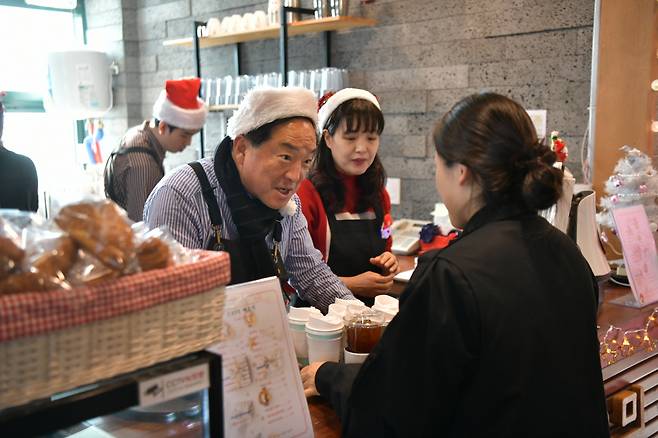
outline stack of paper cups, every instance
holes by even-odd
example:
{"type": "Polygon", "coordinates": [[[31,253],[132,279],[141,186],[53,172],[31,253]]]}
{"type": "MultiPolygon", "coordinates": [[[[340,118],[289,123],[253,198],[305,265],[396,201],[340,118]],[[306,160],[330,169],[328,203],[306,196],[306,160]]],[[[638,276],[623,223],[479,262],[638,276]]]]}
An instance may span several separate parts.
{"type": "Polygon", "coordinates": [[[399,308],[399,300],[395,298],[388,295],[379,295],[375,297],[375,301],[372,309],[380,312],[385,316],[384,324],[387,325],[393,318],[398,312],[399,308]]]}
{"type": "Polygon", "coordinates": [[[312,307],[300,308],[291,307],[288,314],[289,325],[296,355],[299,367],[308,365],[308,349],[306,337],[305,328],[310,314],[318,315],[322,316],[320,310],[312,307]]]}
{"type": "Polygon", "coordinates": [[[308,359],[309,363],[321,361],[326,361],[339,362],[342,350],[343,340],[343,322],[338,316],[332,315],[321,316],[314,313],[309,315],[308,321],[306,324],[306,334],[308,349],[308,359]]]}

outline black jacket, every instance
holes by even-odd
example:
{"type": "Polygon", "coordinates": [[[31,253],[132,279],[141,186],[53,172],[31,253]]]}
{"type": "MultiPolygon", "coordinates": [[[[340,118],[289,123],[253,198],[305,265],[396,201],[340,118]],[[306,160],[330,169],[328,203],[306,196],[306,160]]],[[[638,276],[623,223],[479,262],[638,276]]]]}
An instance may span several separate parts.
{"type": "Polygon", "coordinates": [[[322,366],[316,376],[316,384],[321,394],[329,399],[340,414],[345,436],[550,437],[607,437],[608,427],[596,330],[597,286],[587,262],[569,238],[537,215],[514,207],[488,208],[479,211],[467,225],[462,236],[446,249],[430,252],[420,258],[418,266],[400,301],[400,311],[387,328],[380,342],[359,371],[355,367],[328,363],[322,366]]]}
{"type": "Polygon", "coordinates": [[[0,208],[9,209],[16,209],[36,212],[38,209],[38,186],[36,169],[31,159],[27,157],[13,152],[3,147],[0,142],[0,208]]]}

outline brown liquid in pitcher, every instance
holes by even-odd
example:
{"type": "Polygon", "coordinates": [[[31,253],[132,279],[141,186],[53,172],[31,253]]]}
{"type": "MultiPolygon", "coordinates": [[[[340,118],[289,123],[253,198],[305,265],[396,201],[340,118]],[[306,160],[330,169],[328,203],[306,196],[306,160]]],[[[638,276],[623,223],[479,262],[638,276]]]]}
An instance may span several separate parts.
{"type": "Polygon", "coordinates": [[[347,342],[346,349],[353,353],[370,353],[381,337],[383,329],[382,325],[368,319],[364,319],[359,321],[353,321],[348,324],[346,328],[347,336],[347,342]]]}

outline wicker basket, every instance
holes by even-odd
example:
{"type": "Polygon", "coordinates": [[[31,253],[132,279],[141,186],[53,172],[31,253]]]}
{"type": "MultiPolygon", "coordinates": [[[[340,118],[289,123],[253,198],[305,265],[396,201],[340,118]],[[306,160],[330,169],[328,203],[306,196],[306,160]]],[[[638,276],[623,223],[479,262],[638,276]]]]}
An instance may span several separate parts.
{"type": "MultiPolygon", "coordinates": [[[[228,273],[219,284],[215,281],[215,287],[163,302],[135,311],[129,311],[120,315],[29,336],[0,342],[0,408],[20,405],[30,401],[144,367],[202,349],[218,341],[221,333],[224,298],[224,285],[228,280],[228,273]]],[[[179,275],[180,271],[175,267],[164,271],[166,276],[179,275]]],[[[207,275],[207,261],[198,273],[207,275]]],[[[228,264],[224,256],[220,261],[224,270],[228,264]]],[[[157,281],[162,284],[162,275],[147,282],[157,281]]],[[[130,293],[141,294],[138,288],[130,293]]],[[[78,291],[89,294],[89,289],[78,291]]]]}

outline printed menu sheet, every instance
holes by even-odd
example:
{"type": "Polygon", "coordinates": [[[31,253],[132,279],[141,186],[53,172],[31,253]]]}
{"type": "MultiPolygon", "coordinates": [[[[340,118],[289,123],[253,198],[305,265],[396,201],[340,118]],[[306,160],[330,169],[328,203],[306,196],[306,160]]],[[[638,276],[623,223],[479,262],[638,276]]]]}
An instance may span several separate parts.
{"type": "Polygon", "coordinates": [[[612,212],[618,235],[622,245],[626,270],[634,297],[640,305],[644,306],[658,301],[658,255],[644,206],[639,205],[629,207],[612,209],[612,212]]]}
{"type": "Polygon", "coordinates": [[[227,287],[223,322],[222,341],[208,349],[221,355],[223,371],[224,428],[226,437],[313,437],[313,430],[307,403],[304,394],[279,282],[275,277],[227,287]]]}

